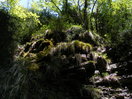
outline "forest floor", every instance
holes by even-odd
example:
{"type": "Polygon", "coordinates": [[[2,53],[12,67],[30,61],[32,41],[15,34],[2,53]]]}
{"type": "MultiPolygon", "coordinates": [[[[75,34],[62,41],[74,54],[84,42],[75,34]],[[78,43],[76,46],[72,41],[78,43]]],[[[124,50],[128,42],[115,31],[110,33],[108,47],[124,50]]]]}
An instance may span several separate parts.
{"type": "Polygon", "coordinates": [[[131,86],[132,82],[132,75],[128,75],[118,76],[114,73],[109,75],[108,75],[104,77],[99,77],[99,76],[92,78],[96,87],[96,88],[100,89],[102,94],[102,98],[100,99],[132,99],[132,84],[131,86]]]}

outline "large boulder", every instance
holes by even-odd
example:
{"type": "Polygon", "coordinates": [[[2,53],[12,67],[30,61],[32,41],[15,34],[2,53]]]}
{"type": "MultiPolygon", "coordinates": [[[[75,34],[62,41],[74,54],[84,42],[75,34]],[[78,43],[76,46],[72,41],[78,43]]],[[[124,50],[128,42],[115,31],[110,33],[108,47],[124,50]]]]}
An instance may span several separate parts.
{"type": "Polygon", "coordinates": [[[101,75],[102,75],[103,72],[107,72],[108,66],[107,68],[108,64],[108,61],[110,60],[108,60],[102,56],[103,54],[95,52],[91,52],[88,57],[88,59],[94,61],[95,68],[97,71],[98,69],[101,75]]]}
{"type": "MultiPolygon", "coordinates": [[[[20,56],[27,58],[31,58],[33,64],[40,64],[38,65],[31,65],[29,69],[35,68],[34,67],[34,66],[38,66],[37,69],[42,72],[46,75],[52,75],[52,78],[60,75],[60,77],[63,77],[70,78],[82,81],[85,81],[94,75],[95,70],[98,69],[102,75],[103,72],[106,72],[107,66],[107,62],[104,58],[99,55],[101,55],[101,51],[99,54],[97,52],[96,54],[92,52],[93,47],[91,44],[82,42],[82,41],[75,40],[71,42],[63,42],[56,44],[58,45],[53,45],[52,41],[47,39],[39,38],[41,39],[34,39],[30,42],[27,43],[24,48],[23,51],[20,56]]],[[[50,78],[49,76],[48,80],[50,78]]]]}

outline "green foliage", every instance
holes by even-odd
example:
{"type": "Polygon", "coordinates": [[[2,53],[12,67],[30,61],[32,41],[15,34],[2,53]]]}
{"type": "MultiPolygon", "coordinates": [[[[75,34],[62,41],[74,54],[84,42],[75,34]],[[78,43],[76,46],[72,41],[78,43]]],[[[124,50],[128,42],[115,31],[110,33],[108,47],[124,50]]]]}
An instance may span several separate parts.
{"type": "Polygon", "coordinates": [[[131,57],[132,45],[131,47],[132,41],[131,39],[132,35],[132,30],[129,30],[125,32],[121,32],[122,35],[121,39],[122,37],[122,39],[119,43],[114,45],[113,47],[112,45],[112,50],[108,52],[109,57],[111,57],[114,62],[121,62],[121,63],[125,61],[127,62],[132,59],[129,57],[131,57]],[[120,54],[121,53],[123,54],[120,54]]]}
{"type": "Polygon", "coordinates": [[[110,75],[107,73],[102,73],[102,74],[104,77],[110,75]]]}
{"type": "MultiPolygon", "coordinates": [[[[13,35],[15,40],[21,42],[19,43],[23,43],[29,40],[31,36],[32,33],[37,29],[39,24],[40,24],[39,17],[37,14],[30,11],[27,10],[29,9],[23,8],[23,7],[19,5],[19,0],[5,0],[7,1],[3,2],[5,4],[1,6],[6,9],[7,9],[8,12],[12,18],[10,18],[10,22],[14,24],[15,29],[15,35],[13,35]]],[[[13,28],[9,28],[13,30],[14,28],[12,27],[13,28]]]]}
{"type": "Polygon", "coordinates": [[[33,18],[32,19],[35,23],[36,24],[40,23],[39,22],[38,18],[40,17],[36,15],[38,14],[34,13],[33,13],[22,7],[18,5],[16,6],[9,10],[11,11],[9,11],[11,14],[12,15],[24,20],[25,21],[27,19],[33,18]]]}
{"type": "Polygon", "coordinates": [[[16,38],[18,38],[18,41],[23,43],[29,40],[30,40],[30,38],[35,29],[37,28],[39,23],[38,16],[36,14],[26,10],[26,9],[23,8],[19,6],[14,7],[13,10],[12,8],[10,12],[13,17],[14,15],[17,19],[16,20],[12,20],[15,24],[17,28],[16,33],[16,38]],[[21,14],[18,14],[19,13],[21,14]]]}
{"type": "Polygon", "coordinates": [[[79,25],[74,24],[73,26],[73,24],[69,27],[74,28],[83,28],[81,27],[83,26],[79,25]]]}
{"type": "Polygon", "coordinates": [[[121,32],[122,31],[124,31],[131,28],[131,8],[132,10],[131,6],[132,2],[128,0],[124,0],[120,1],[119,0],[108,2],[104,0],[100,0],[99,2],[98,0],[97,12],[95,14],[95,20],[96,30],[101,36],[106,38],[106,39],[111,41],[112,43],[110,44],[113,44],[119,42],[120,42],[120,37],[121,39],[120,35],[122,35],[121,32]]]}
{"type": "Polygon", "coordinates": [[[84,31],[80,25],[71,25],[67,32],[70,32],[68,33],[67,34],[67,40],[70,41],[75,40],[77,35],[82,35],[80,34],[84,33],[84,31]]]}
{"type": "Polygon", "coordinates": [[[60,0],[48,0],[43,2],[43,6],[46,7],[52,11],[59,13],[57,14],[61,13],[60,6],[62,3],[62,1],[60,0]]]}
{"type": "Polygon", "coordinates": [[[50,27],[51,31],[56,32],[58,32],[58,33],[63,31],[67,29],[68,27],[68,23],[63,20],[65,19],[61,18],[57,17],[59,18],[56,18],[52,19],[50,23],[49,24],[49,29],[50,27]]]}

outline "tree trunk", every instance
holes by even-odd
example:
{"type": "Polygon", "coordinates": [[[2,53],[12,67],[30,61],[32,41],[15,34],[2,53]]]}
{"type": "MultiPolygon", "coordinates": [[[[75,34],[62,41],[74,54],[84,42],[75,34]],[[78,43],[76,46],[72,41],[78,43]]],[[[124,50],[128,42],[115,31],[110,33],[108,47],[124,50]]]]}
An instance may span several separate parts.
{"type": "Polygon", "coordinates": [[[88,30],[89,28],[88,29],[88,24],[87,11],[88,4],[87,0],[85,0],[84,5],[84,29],[88,30]]]}

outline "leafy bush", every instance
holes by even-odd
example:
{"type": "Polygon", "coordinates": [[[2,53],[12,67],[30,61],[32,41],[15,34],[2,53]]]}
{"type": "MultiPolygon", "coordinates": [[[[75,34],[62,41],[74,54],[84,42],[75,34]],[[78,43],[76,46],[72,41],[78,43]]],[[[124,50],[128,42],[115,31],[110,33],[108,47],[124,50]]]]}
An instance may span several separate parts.
{"type": "Polygon", "coordinates": [[[66,28],[67,30],[68,24],[63,18],[59,17],[54,17],[49,24],[49,29],[50,27],[51,31],[61,33],[59,32],[63,32],[66,28]]]}

